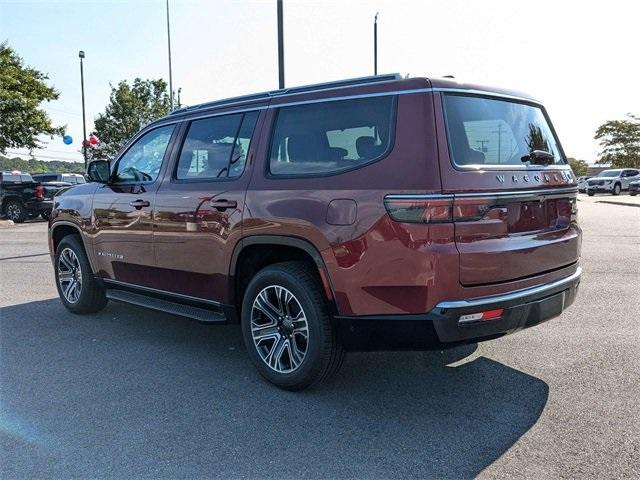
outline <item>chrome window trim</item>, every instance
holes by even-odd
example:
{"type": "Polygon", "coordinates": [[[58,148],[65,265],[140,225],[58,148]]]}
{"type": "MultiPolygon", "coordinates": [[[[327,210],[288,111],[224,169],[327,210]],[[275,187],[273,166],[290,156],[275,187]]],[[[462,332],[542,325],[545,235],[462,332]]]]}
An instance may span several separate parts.
{"type": "Polygon", "coordinates": [[[533,103],[542,106],[542,102],[533,98],[502,93],[473,89],[442,87],[436,87],[431,89],[433,92],[456,93],[488,97],[496,97],[523,102],[533,103]]]}
{"type": "Polygon", "coordinates": [[[436,305],[436,309],[452,309],[474,307],[480,307],[493,304],[521,299],[532,295],[543,294],[546,292],[570,283],[580,278],[582,270],[579,266],[576,271],[570,276],[548,283],[515,291],[510,293],[484,297],[480,297],[468,300],[448,301],[441,302],[436,305]]]}
{"type": "Polygon", "coordinates": [[[329,102],[376,97],[404,95],[408,94],[427,93],[433,92],[431,88],[421,88],[419,89],[390,91],[371,93],[353,95],[321,98],[317,99],[304,100],[293,102],[289,102],[278,104],[270,104],[268,108],[271,109],[301,105],[329,102]]]}

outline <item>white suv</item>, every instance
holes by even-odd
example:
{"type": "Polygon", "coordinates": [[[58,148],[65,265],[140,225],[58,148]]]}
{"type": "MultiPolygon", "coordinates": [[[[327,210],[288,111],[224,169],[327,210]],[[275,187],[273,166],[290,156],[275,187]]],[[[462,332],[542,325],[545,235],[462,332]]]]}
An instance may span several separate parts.
{"type": "Polygon", "coordinates": [[[597,176],[592,178],[587,181],[587,186],[586,190],[589,196],[593,196],[595,193],[602,192],[612,193],[614,195],[619,195],[622,190],[628,190],[630,181],[640,180],[640,170],[636,169],[612,169],[600,172],[597,176]]]}

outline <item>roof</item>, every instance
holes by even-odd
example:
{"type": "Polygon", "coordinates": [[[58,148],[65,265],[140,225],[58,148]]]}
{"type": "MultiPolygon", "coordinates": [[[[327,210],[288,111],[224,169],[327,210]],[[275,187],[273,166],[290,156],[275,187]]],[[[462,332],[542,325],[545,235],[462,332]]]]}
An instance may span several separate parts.
{"type": "Polygon", "coordinates": [[[349,96],[355,88],[364,93],[380,93],[396,91],[431,89],[435,91],[442,90],[463,91],[495,94],[537,102],[529,95],[519,91],[493,87],[484,85],[460,82],[454,78],[436,78],[418,77],[404,78],[398,73],[355,78],[315,84],[293,87],[218,100],[178,109],[169,114],[169,118],[191,113],[226,107],[234,107],[276,100],[275,104],[284,102],[285,97],[289,102],[291,96],[311,96],[315,97],[330,90],[334,96],[349,96]]]}

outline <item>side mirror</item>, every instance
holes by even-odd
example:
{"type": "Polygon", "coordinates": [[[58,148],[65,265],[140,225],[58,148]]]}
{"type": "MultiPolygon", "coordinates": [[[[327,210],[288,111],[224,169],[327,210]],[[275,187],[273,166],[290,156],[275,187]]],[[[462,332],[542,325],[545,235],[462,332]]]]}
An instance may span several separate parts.
{"type": "Polygon", "coordinates": [[[106,184],[109,180],[110,176],[110,162],[105,160],[95,160],[90,163],[87,168],[87,174],[89,181],[106,184]]]}

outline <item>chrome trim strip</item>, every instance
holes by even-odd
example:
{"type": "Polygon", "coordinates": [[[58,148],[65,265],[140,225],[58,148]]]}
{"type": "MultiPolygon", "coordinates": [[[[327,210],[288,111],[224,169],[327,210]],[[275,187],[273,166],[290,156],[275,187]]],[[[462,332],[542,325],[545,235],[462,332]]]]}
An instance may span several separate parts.
{"type": "Polygon", "coordinates": [[[263,106],[259,106],[241,109],[231,110],[226,110],[222,112],[218,112],[204,109],[200,111],[187,112],[184,117],[176,116],[177,119],[188,122],[207,118],[227,115],[231,115],[253,111],[267,110],[265,109],[269,108],[265,105],[263,106]]]}
{"type": "Polygon", "coordinates": [[[180,298],[186,300],[194,301],[207,304],[214,306],[221,306],[222,303],[197,297],[156,289],[151,287],[147,287],[111,279],[107,279],[101,278],[104,283],[130,288],[134,290],[145,291],[152,293],[162,294],[171,297],[180,298]]]}
{"type": "Polygon", "coordinates": [[[356,99],[389,96],[423,93],[428,93],[432,92],[432,88],[420,88],[422,89],[402,90],[390,91],[352,95],[336,97],[330,97],[308,100],[303,100],[295,102],[289,102],[278,104],[270,104],[268,108],[270,109],[284,107],[294,106],[298,105],[320,103],[338,101],[356,99]]]}
{"type": "Polygon", "coordinates": [[[496,196],[501,197],[539,196],[548,196],[570,194],[577,194],[578,190],[577,187],[559,188],[551,188],[528,190],[513,190],[489,192],[475,192],[455,193],[454,197],[492,197],[496,196]]]}
{"type": "Polygon", "coordinates": [[[388,194],[390,195],[385,195],[384,200],[419,200],[442,199],[453,199],[455,195],[451,194],[388,194]]]}
{"type": "Polygon", "coordinates": [[[475,307],[516,300],[533,295],[542,294],[548,291],[572,282],[581,276],[582,270],[579,266],[575,273],[567,277],[549,283],[512,292],[505,294],[483,297],[479,297],[474,299],[453,301],[444,301],[436,305],[436,309],[449,309],[475,307]]]}
{"type": "Polygon", "coordinates": [[[497,92],[486,91],[474,89],[455,88],[443,87],[438,87],[430,89],[434,92],[440,92],[461,93],[465,94],[489,97],[498,97],[507,99],[514,100],[524,101],[530,103],[535,103],[540,105],[543,103],[533,98],[517,96],[513,95],[505,94],[497,92]]]}
{"type": "MultiPolygon", "coordinates": [[[[244,109],[230,110],[219,113],[205,113],[218,108],[230,108],[252,102],[256,103],[268,101],[272,102],[278,99],[285,99],[289,96],[318,93],[337,89],[371,85],[377,85],[391,82],[396,80],[388,80],[378,83],[374,82],[331,88],[327,88],[298,92],[286,92],[262,98],[252,98],[224,104],[205,106],[195,106],[183,111],[176,111],[171,113],[167,120],[174,120],[166,123],[173,123],[177,120],[181,120],[183,115],[190,120],[228,114],[300,105],[355,99],[424,93],[442,92],[465,93],[471,95],[476,95],[524,101],[541,105],[539,101],[531,98],[521,97],[495,92],[471,89],[439,88],[426,87],[417,89],[399,90],[324,98],[288,102],[263,106],[249,107],[244,109]],[[191,117],[189,115],[201,113],[203,114],[191,117]],[[170,119],[174,114],[176,118],[170,119]]],[[[157,125],[164,125],[165,121],[161,120],[157,125]]],[[[513,166],[521,170],[523,166],[513,166]]],[[[492,166],[483,165],[483,168],[492,166]]],[[[501,169],[505,166],[496,166],[501,169]]],[[[524,167],[526,169],[531,167],[524,167]]]]}
{"type": "Polygon", "coordinates": [[[474,192],[456,193],[450,194],[446,193],[442,194],[391,194],[385,195],[384,199],[394,200],[418,200],[445,199],[477,197],[523,197],[528,196],[545,197],[570,194],[577,195],[578,190],[577,187],[571,187],[567,188],[550,188],[530,190],[506,190],[490,192],[474,192]]]}

